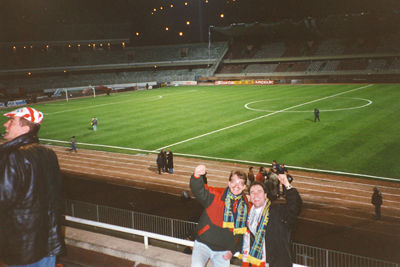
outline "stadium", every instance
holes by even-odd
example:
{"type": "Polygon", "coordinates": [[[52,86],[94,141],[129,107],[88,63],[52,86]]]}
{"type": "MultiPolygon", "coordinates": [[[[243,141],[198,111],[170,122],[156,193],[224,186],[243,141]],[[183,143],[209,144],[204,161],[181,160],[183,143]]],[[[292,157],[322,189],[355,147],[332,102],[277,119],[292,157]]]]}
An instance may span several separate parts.
{"type": "MultiPolygon", "coordinates": [[[[189,179],[198,163],[208,166],[208,181],[210,186],[225,187],[230,170],[269,167],[274,159],[288,168],[304,202],[299,221],[292,235],[294,263],[304,266],[398,266],[400,259],[397,251],[400,244],[400,176],[399,157],[400,41],[400,7],[389,0],[378,7],[373,1],[341,7],[330,1],[320,4],[310,0],[305,7],[270,3],[260,0],[251,3],[239,1],[147,1],[121,1],[113,4],[71,1],[42,1],[32,6],[22,1],[2,3],[2,32],[8,33],[0,37],[0,108],[3,113],[28,105],[42,111],[45,117],[40,132],[40,142],[56,151],[64,177],[66,225],[71,232],[84,230],[126,240],[143,242],[142,233],[118,233],[91,223],[95,222],[142,231],[177,239],[150,238],[151,245],[180,253],[173,257],[184,258],[185,237],[197,222],[201,209],[190,192],[189,179]],[[156,155],[162,150],[174,151],[174,174],[157,174],[156,155]],[[371,195],[375,185],[383,194],[382,219],[375,221],[371,195]],[[78,153],[69,152],[71,136],[76,136],[78,153]],[[177,220],[185,226],[169,226],[164,220],[177,220]],[[92,118],[98,119],[97,131],[92,131],[92,118]],[[313,115],[316,107],[320,111],[318,122],[313,115]],[[173,228],[173,235],[163,228],[173,228]]],[[[67,244],[70,253],[61,260],[64,266],[103,266],[94,259],[117,255],[141,265],[146,262],[132,252],[111,252],[110,248],[99,250],[99,244],[82,245],[84,240],[69,235],[67,244]]],[[[184,266],[188,262],[174,265],[173,258],[146,266],[184,266]]],[[[0,120],[3,125],[8,119],[1,116],[0,120]]]]}

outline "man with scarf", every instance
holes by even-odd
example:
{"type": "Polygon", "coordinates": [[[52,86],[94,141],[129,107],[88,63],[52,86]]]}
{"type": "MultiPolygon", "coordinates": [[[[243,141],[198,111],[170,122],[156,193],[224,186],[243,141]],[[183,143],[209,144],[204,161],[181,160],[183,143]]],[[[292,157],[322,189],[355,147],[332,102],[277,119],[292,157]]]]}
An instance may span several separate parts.
{"type": "Polygon", "coordinates": [[[248,202],[246,196],[242,193],[246,186],[247,176],[245,172],[241,171],[232,171],[229,177],[228,187],[224,188],[219,188],[209,187],[203,183],[203,178],[206,174],[206,166],[200,165],[195,168],[195,170],[190,180],[190,187],[195,197],[205,209],[202,214],[199,220],[192,256],[192,267],[205,267],[209,259],[214,267],[220,267],[230,266],[230,261],[233,254],[241,251],[243,236],[247,229],[246,225],[248,210],[248,202]]]}
{"type": "Polygon", "coordinates": [[[249,187],[250,200],[252,205],[249,212],[247,225],[248,229],[244,236],[242,254],[238,255],[242,260],[242,266],[245,267],[255,266],[260,267],[287,267],[292,266],[290,242],[290,234],[292,229],[301,210],[302,201],[298,192],[295,188],[292,188],[285,174],[278,174],[279,181],[286,187],[286,204],[276,200],[276,195],[272,193],[274,185],[269,183],[265,184],[259,182],[255,182],[249,187]]]}

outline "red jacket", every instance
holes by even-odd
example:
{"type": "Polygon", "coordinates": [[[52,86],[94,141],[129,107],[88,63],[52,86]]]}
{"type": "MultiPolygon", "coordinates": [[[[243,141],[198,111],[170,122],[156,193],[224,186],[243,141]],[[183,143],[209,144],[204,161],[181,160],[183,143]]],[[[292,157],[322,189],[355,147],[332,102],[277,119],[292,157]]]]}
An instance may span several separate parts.
{"type": "MultiPolygon", "coordinates": [[[[196,178],[192,175],[190,182],[190,187],[195,197],[205,209],[200,217],[197,228],[196,240],[205,244],[211,249],[215,251],[221,251],[230,250],[233,254],[238,251],[241,251],[243,235],[241,234],[237,235],[233,235],[233,232],[227,228],[222,228],[225,205],[225,200],[228,188],[219,188],[209,187],[203,183],[203,177],[196,178]]],[[[243,196],[247,204],[248,201],[245,195],[243,196]]]]}

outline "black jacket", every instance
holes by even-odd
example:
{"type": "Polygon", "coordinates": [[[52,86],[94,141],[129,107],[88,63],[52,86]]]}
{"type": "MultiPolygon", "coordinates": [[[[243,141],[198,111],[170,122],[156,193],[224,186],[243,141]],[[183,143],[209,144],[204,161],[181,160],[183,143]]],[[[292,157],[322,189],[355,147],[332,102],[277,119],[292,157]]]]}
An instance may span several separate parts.
{"type": "Polygon", "coordinates": [[[280,203],[277,201],[271,204],[269,221],[266,228],[265,240],[266,252],[266,259],[270,267],[292,267],[290,239],[291,231],[301,210],[302,202],[301,198],[298,192],[295,188],[286,191],[286,203],[280,203]]]}
{"type": "Polygon", "coordinates": [[[0,261],[10,265],[19,265],[33,263],[45,257],[61,254],[65,247],[64,241],[61,231],[61,195],[61,185],[62,179],[57,158],[54,152],[50,149],[38,144],[37,138],[29,134],[24,134],[0,146],[0,261]]]}

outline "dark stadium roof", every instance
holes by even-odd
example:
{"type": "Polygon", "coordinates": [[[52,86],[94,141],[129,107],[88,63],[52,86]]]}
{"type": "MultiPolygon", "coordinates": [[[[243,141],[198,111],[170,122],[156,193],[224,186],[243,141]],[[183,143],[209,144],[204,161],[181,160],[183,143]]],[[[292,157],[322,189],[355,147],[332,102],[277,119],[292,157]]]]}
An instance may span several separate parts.
{"type": "MultiPolygon", "coordinates": [[[[65,32],[66,38],[70,39],[75,32],[79,32],[79,39],[84,33],[85,25],[99,25],[100,30],[96,39],[103,39],[112,32],[122,31],[118,25],[130,25],[122,33],[135,44],[156,44],[206,41],[209,26],[222,27],[244,23],[255,23],[272,24],[287,21],[291,23],[313,19],[319,20],[332,16],[343,17],[356,14],[367,15],[372,19],[377,19],[393,15],[400,16],[400,1],[396,0],[264,0],[112,0],[37,0],[33,1],[15,0],[1,0],[0,5],[0,30],[3,34],[0,38],[0,42],[27,41],[50,39],[55,38],[53,32],[65,32]]],[[[88,33],[88,39],[94,38],[88,33]]],[[[387,27],[393,27],[393,23],[387,27]]],[[[115,38],[121,38],[120,34],[115,38]]]]}

